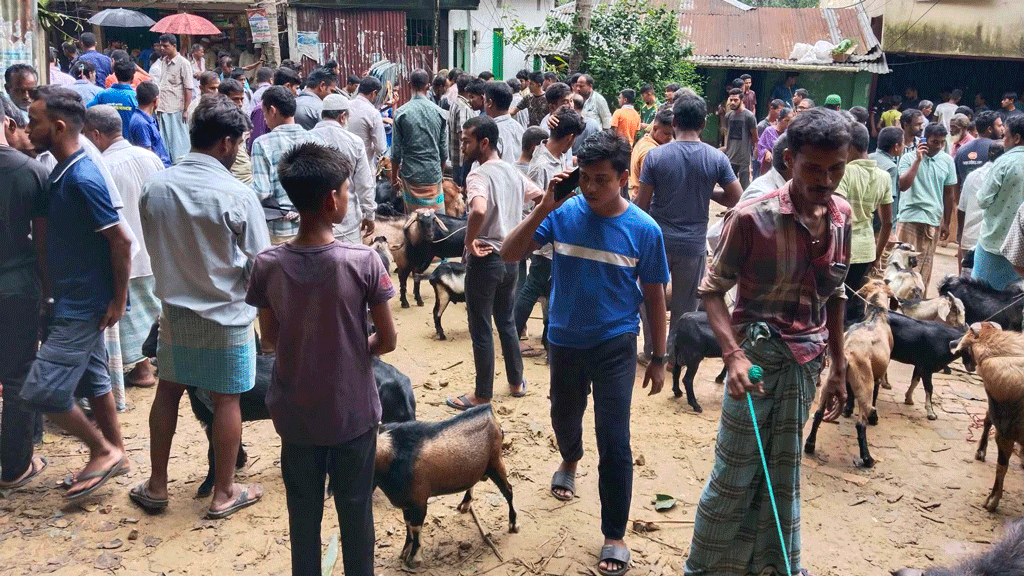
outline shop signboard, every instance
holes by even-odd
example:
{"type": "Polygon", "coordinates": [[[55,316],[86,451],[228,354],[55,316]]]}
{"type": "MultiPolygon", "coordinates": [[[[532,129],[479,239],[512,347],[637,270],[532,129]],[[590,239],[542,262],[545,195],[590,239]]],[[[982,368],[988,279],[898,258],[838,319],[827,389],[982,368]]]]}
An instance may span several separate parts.
{"type": "Polygon", "coordinates": [[[273,39],[270,23],[267,17],[265,9],[259,8],[255,9],[247,9],[249,24],[254,44],[272,43],[273,39]]]}

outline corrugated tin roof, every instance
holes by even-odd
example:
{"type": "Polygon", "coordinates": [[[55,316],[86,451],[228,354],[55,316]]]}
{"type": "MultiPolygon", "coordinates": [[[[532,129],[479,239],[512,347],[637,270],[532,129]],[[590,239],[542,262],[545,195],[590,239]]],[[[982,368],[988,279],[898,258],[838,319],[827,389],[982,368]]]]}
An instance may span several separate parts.
{"type": "MultiPolygon", "coordinates": [[[[693,45],[693,56],[689,59],[698,65],[713,67],[744,67],[768,69],[845,71],[851,72],[862,71],[883,74],[889,72],[880,44],[872,32],[869,20],[861,5],[847,8],[784,8],[760,7],[751,9],[739,2],[723,0],[658,0],[659,4],[678,11],[680,33],[693,45]],[[858,44],[847,63],[799,64],[788,58],[797,42],[809,44],[822,40],[835,44],[847,37],[858,44]]],[[[543,38],[532,48],[531,53],[568,54],[570,38],[556,39],[543,38]]],[[[570,24],[575,12],[575,1],[554,8],[550,16],[570,24]]],[[[607,0],[595,0],[597,7],[607,4],[607,0]]]]}

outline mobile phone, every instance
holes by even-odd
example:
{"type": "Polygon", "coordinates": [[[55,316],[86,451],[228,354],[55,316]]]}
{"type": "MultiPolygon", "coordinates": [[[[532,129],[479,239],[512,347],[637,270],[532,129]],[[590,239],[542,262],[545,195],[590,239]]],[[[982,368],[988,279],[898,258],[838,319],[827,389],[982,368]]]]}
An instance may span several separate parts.
{"type": "Polygon", "coordinates": [[[561,201],[573,193],[578,186],[580,174],[579,171],[579,167],[577,167],[564,179],[555,184],[555,201],[557,202],[561,201]]]}

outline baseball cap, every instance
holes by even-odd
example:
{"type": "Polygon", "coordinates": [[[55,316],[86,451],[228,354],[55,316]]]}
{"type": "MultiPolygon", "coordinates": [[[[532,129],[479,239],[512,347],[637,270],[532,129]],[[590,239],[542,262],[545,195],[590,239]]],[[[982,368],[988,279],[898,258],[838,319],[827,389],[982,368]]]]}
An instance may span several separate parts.
{"type": "Polygon", "coordinates": [[[335,94],[330,94],[324,99],[322,111],[349,111],[349,100],[341,95],[335,94]]]}
{"type": "Polygon", "coordinates": [[[842,101],[840,96],[836,94],[831,94],[827,96],[824,102],[825,105],[837,105],[842,106],[842,101]]]}

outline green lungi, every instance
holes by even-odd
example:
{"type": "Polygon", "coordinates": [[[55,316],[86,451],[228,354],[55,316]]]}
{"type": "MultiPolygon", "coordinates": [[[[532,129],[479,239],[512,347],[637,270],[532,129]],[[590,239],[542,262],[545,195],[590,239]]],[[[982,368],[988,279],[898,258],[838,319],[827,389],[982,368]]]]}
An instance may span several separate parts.
{"type": "Polygon", "coordinates": [[[685,567],[685,575],[739,576],[762,573],[768,567],[782,574],[795,574],[800,572],[800,474],[802,434],[815,393],[823,356],[803,365],[799,365],[784,342],[776,337],[743,344],[747,359],[763,368],[765,396],[753,395],[753,402],[769,468],[783,533],[791,563],[788,572],[783,567],[784,561],[746,397],[736,400],[725,394],[715,453],[715,463],[698,505],[690,551],[685,567]]]}

